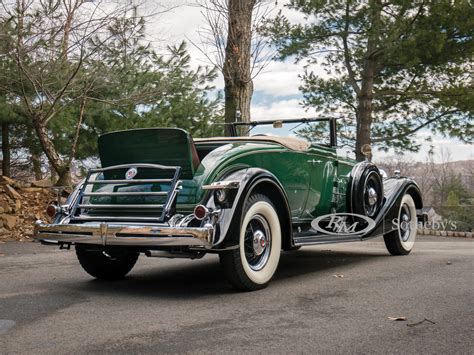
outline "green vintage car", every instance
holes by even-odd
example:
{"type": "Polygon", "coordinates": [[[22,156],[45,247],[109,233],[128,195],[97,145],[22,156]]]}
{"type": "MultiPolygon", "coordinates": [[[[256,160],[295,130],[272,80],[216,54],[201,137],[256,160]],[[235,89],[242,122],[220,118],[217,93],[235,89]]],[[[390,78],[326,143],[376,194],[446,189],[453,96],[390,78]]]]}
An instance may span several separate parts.
{"type": "Polygon", "coordinates": [[[82,266],[91,275],[100,279],[115,279],[123,277],[131,270],[141,252],[149,257],[172,257],[200,258],[209,253],[218,253],[227,278],[237,289],[254,290],[267,286],[277,269],[281,251],[291,251],[307,245],[365,240],[382,235],[389,252],[395,255],[407,254],[412,250],[417,231],[417,210],[422,208],[421,193],[415,181],[398,175],[387,179],[369,159],[359,163],[337,153],[336,121],[332,119],[296,119],[231,124],[228,128],[232,136],[194,139],[184,130],[173,128],[136,129],[109,133],[99,137],[99,152],[102,168],[91,169],[64,204],[52,203],[47,210],[54,223],[36,222],[35,238],[47,244],[54,243],[65,249],[75,244],[77,256],[82,266]]]}

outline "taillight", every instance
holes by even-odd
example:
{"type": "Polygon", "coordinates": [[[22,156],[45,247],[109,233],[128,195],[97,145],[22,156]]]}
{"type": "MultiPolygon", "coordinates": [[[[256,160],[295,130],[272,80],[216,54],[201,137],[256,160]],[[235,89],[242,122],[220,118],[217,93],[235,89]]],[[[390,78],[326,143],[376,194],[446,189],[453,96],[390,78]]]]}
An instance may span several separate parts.
{"type": "Polygon", "coordinates": [[[60,209],[61,208],[57,205],[52,203],[53,204],[49,204],[46,209],[46,213],[49,217],[53,218],[59,213],[60,209]]]}
{"type": "Polygon", "coordinates": [[[209,213],[209,211],[207,207],[203,205],[197,205],[194,209],[194,214],[195,218],[199,220],[203,220],[209,213]]]}

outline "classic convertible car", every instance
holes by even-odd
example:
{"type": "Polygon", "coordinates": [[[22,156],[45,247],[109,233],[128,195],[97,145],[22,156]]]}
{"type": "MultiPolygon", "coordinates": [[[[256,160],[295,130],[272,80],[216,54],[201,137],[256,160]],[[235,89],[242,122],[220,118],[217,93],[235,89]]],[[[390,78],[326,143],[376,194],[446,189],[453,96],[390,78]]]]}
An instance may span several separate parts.
{"type": "Polygon", "coordinates": [[[115,279],[123,277],[132,269],[141,252],[149,257],[169,257],[200,258],[208,253],[218,253],[227,278],[234,287],[244,290],[256,290],[264,287],[270,282],[278,266],[281,250],[290,251],[308,245],[365,240],[382,235],[388,250],[393,255],[407,255],[413,248],[417,228],[417,210],[422,208],[421,193],[414,180],[398,175],[387,179],[369,159],[359,163],[337,153],[335,119],[297,119],[292,120],[237,123],[227,126],[232,136],[194,139],[184,130],[172,128],[138,129],[108,133],[99,137],[99,153],[102,167],[90,170],[64,204],[52,203],[46,210],[54,222],[36,221],[35,238],[47,244],[54,243],[65,249],[74,244],[80,264],[91,275],[100,279],[115,279]]]}

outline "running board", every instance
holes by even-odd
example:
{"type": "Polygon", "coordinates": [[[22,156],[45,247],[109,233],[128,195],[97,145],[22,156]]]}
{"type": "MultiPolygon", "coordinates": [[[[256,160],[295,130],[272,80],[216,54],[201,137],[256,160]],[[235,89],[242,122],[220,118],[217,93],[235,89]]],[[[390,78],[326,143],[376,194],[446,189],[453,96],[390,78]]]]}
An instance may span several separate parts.
{"type": "Polygon", "coordinates": [[[293,236],[293,245],[298,246],[315,245],[322,244],[337,243],[357,241],[361,241],[363,239],[359,236],[351,235],[335,235],[317,234],[313,234],[306,232],[298,233],[293,236]]]}

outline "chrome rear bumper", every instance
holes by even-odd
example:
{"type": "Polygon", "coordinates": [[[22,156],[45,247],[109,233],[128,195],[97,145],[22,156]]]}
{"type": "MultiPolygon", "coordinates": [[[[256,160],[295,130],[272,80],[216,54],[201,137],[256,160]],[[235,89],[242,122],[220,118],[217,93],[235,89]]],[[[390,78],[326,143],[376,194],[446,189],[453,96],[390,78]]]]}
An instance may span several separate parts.
{"type": "Polygon", "coordinates": [[[37,221],[35,225],[34,239],[47,242],[72,243],[123,246],[146,246],[150,247],[169,246],[192,246],[211,247],[214,230],[213,226],[195,228],[185,227],[173,227],[165,225],[129,225],[98,223],[76,224],[46,224],[41,221],[37,221]]]}

